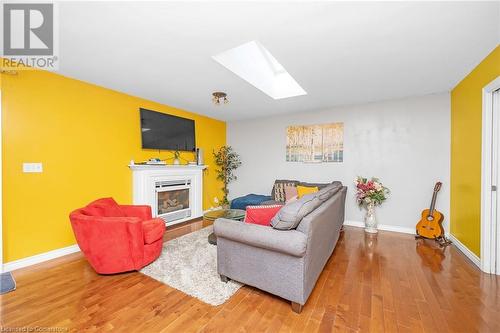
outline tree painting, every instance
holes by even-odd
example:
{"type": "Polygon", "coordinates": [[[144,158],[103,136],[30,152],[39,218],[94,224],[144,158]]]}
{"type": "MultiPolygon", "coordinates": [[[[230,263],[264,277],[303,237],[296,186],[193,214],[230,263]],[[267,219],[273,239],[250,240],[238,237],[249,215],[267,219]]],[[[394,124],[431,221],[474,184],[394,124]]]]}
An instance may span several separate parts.
{"type": "Polygon", "coordinates": [[[343,162],[343,136],[344,128],[343,123],[329,123],[331,124],[288,126],[287,130],[286,161],[293,162],[343,162]]]}

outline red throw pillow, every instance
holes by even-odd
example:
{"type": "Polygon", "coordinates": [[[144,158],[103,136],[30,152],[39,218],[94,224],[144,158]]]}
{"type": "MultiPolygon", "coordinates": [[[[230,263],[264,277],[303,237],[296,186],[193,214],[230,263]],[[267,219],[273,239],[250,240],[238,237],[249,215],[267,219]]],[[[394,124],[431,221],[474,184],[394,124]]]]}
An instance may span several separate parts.
{"type": "Polygon", "coordinates": [[[261,206],[247,206],[246,211],[245,222],[248,223],[257,224],[266,226],[270,226],[271,220],[283,206],[281,205],[263,205],[261,206]]]}
{"type": "Polygon", "coordinates": [[[116,217],[125,217],[126,215],[125,213],[113,198],[103,198],[95,201],[86,206],[83,210],[83,214],[91,216],[116,217]]]}

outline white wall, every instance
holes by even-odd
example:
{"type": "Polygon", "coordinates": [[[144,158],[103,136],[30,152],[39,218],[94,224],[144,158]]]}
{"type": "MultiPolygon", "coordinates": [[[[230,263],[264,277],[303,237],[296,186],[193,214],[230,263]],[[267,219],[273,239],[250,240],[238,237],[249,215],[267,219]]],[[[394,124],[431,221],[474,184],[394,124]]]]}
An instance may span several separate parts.
{"type": "Polygon", "coordinates": [[[429,206],[433,188],[436,181],[443,181],[443,187],[437,199],[437,209],[444,213],[446,229],[449,214],[450,152],[450,97],[448,93],[413,98],[334,108],[327,110],[231,122],[227,124],[228,143],[240,154],[243,164],[236,172],[238,179],[230,187],[230,198],[252,193],[270,194],[274,180],[278,178],[295,179],[316,182],[329,182],[333,180],[339,180],[349,187],[347,197],[346,220],[362,221],[364,216],[355,203],[353,181],[358,174],[366,177],[377,176],[391,191],[391,197],[377,211],[379,224],[409,228],[413,228],[419,219],[421,210],[429,206]],[[310,164],[285,161],[286,127],[290,125],[327,123],[330,122],[344,122],[344,163],[332,163],[310,164]]]}

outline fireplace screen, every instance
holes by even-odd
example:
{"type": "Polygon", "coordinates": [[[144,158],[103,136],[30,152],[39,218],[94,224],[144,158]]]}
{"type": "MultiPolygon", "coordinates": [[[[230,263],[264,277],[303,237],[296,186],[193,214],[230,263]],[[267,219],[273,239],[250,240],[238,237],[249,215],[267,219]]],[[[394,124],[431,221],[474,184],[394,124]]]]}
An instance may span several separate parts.
{"type": "Polygon", "coordinates": [[[178,190],[164,191],[157,193],[158,201],[158,215],[174,212],[179,210],[188,209],[189,207],[189,189],[182,189],[178,190]]]}

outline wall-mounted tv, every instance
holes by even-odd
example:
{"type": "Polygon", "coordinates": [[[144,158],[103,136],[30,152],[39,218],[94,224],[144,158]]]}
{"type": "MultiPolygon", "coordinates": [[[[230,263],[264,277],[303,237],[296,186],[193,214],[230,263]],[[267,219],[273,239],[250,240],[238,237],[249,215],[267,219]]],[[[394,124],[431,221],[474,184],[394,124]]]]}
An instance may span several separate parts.
{"type": "Polygon", "coordinates": [[[195,125],[194,120],[184,118],[175,116],[140,108],[140,115],[142,139],[142,149],[173,150],[186,151],[193,151],[196,149],[195,138],[195,125]]]}

